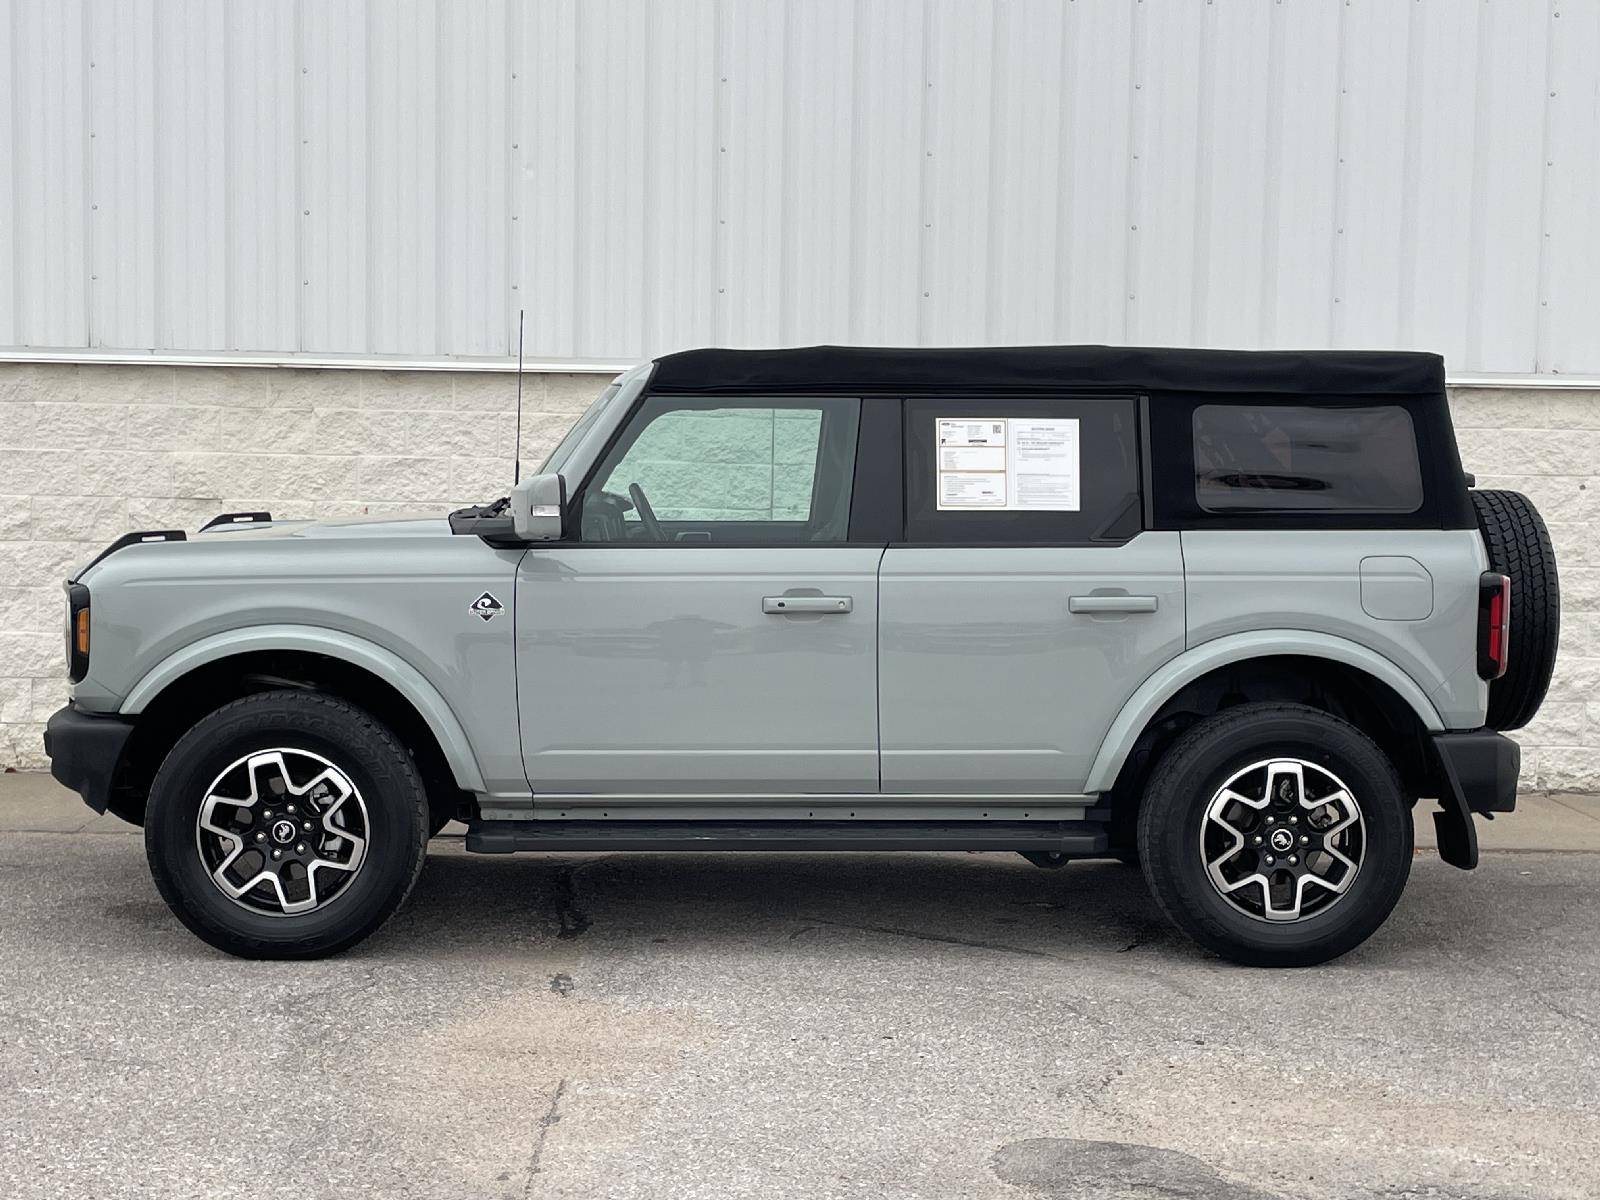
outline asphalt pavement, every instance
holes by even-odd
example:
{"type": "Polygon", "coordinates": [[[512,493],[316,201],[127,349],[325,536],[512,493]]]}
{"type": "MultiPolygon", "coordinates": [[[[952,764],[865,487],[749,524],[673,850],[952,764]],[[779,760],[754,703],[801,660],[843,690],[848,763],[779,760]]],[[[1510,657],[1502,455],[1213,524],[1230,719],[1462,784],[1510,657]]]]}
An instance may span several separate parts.
{"type": "Polygon", "coordinates": [[[1538,1200],[1600,1195],[1600,798],[1536,796],[1483,830],[1488,849],[1477,872],[1454,871],[1422,847],[1400,908],[1369,944],[1329,966],[1295,971],[1244,970],[1207,956],[1165,925],[1134,869],[1097,861],[1044,872],[1013,856],[968,854],[469,856],[451,836],[437,838],[413,900],[380,934],[340,959],[301,964],[236,962],[195,941],[169,914],[152,887],[136,830],[93,815],[42,776],[0,776],[0,1197],[696,1197],[1246,1198],[1538,1200]]]}

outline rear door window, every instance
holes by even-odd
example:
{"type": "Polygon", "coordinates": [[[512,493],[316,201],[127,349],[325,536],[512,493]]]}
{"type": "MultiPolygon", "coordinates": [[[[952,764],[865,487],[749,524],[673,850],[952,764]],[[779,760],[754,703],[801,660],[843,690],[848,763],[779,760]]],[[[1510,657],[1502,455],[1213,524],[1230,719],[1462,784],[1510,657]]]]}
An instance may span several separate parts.
{"type": "Polygon", "coordinates": [[[1279,405],[1209,404],[1197,406],[1192,415],[1196,502],[1206,512],[1413,513],[1422,505],[1423,491],[1415,431],[1410,413],[1398,406],[1334,407],[1279,405]]]}
{"type": "Polygon", "coordinates": [[[1137,399],[1120,396],[1005,398],[975,396],[967,399],[908,399],[905,404],[906,541],[913,543],[1072,545],[1125,541],[1142,528],[1140,505],[1140,448],[1137,399]]]}

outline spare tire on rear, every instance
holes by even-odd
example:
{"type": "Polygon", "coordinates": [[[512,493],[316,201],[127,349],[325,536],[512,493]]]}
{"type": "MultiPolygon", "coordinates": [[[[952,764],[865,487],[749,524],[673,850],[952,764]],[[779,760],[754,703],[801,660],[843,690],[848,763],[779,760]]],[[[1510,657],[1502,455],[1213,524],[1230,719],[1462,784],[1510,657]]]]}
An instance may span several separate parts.
{"type": "Polygon", "coordinates": [[[1477,522],[1486,545],[1490,568],[1511,579],[1507,673],[1490,684],[1487,725],[1498,730],[1515,730],[1527,724],[1537,712],[1548,689],[1557,653],[1560,605],[1556,561],[1548,529],[1532,503],[1518,491],[1471,490],[1477,522]]]}

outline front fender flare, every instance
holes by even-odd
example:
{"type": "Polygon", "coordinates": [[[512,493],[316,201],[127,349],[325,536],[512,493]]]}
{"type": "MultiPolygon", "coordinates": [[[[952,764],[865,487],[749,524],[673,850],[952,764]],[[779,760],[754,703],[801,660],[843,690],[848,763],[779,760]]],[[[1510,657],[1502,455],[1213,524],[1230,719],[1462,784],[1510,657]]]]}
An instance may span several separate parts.
{"type": "Polygon", "coordinates": [[[410,702],[434,734],[459,788],[483,794],[486,790],[480,769],[464,729],[443,696],[420,672],[389,650],[367,640],[334,629],[296,625],[270,625],[223,632],[198,640],[171,654],[139,679],[118,709],[124,715],[140,714],[166,687],[198,667],[238,654],[276,650],[304,651],[337,659],[367,670],[391,684],[410,702]]]}
{"type": "Polygon", "coordinates": [[[1260,630],[1213,639],[1188,649],[1147,678],[1124,705],[1106,733],[1083,790],[1093,795],[1110,790],[1142,731],[1163,705],[1185,685],[1217,668],[1256,658],[1291,656],[1319,658],[1353,667],[1386,684],[1409,705],[1429,732],[1440,732],[1445,726],[1423,687],[1388,659],[1348,639],[1312,631],[1294,630],[1260,630]]]}

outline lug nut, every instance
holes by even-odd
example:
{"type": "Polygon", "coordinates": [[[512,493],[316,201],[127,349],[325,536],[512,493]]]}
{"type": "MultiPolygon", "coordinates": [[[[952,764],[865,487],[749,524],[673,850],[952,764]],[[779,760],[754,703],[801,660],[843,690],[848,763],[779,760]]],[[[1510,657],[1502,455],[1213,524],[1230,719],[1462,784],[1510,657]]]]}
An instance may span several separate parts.
{"type": "Polygon", "coordinates": [[[281,849],[273,849],[272,856],[274,860],[280,859],[282,857],[282,853],[281,849]]]}
{"type": "Polygon", "coordinates": [[[302,823],[302,830],[309,832],[313,827],[311,821],[306,821],[302,823]]]}
{"type": "Polygon", "coordinates": [[[1253,844],[1258,845],[1262,844],[1263,838],[1259,835],[1255,835],[1252,840],[1253,844]]]}
{"type": "Polygon", "coordinates": [[[289,813],[294,813],[296,810],[294,804],[286,805],[286,811],[289,813]]]}
{"type": "Polygon", "coordinates": [[[1289,816],[1289,823],[1293,825],[1298,823],[1298,816],[1289,816]]]}
{"type": "Polygon", "coordinates": [[[1302,845],[1305,845],[1309,843],[1309,837],[1305,835],[1302,835],[1299,840],[1302,845]]]}
{"type": "Polygon", "coordinates": [[[1270,866],[1275,864],[1275,858],[1269,854],[1265,859],[1266,864],[1270,866]]]}
{"type": "Polygon", "coordinates": [[[1294,855],[1290,855],[1287,861],[1291,864],[1298,864],[1298,857],[1294,855]]]}
{"type": "Polygon", "coordinates": [[[305,847],[304,843],[297,843],[295,847],[296,853],[302,853],[305,851],[305,847]]]}
{"type": "Polygon", "coordinates": [[[266,836],[264,832],[257,832],[255,835],[255,839],[258,843],[264,841],[266,836]]]}

